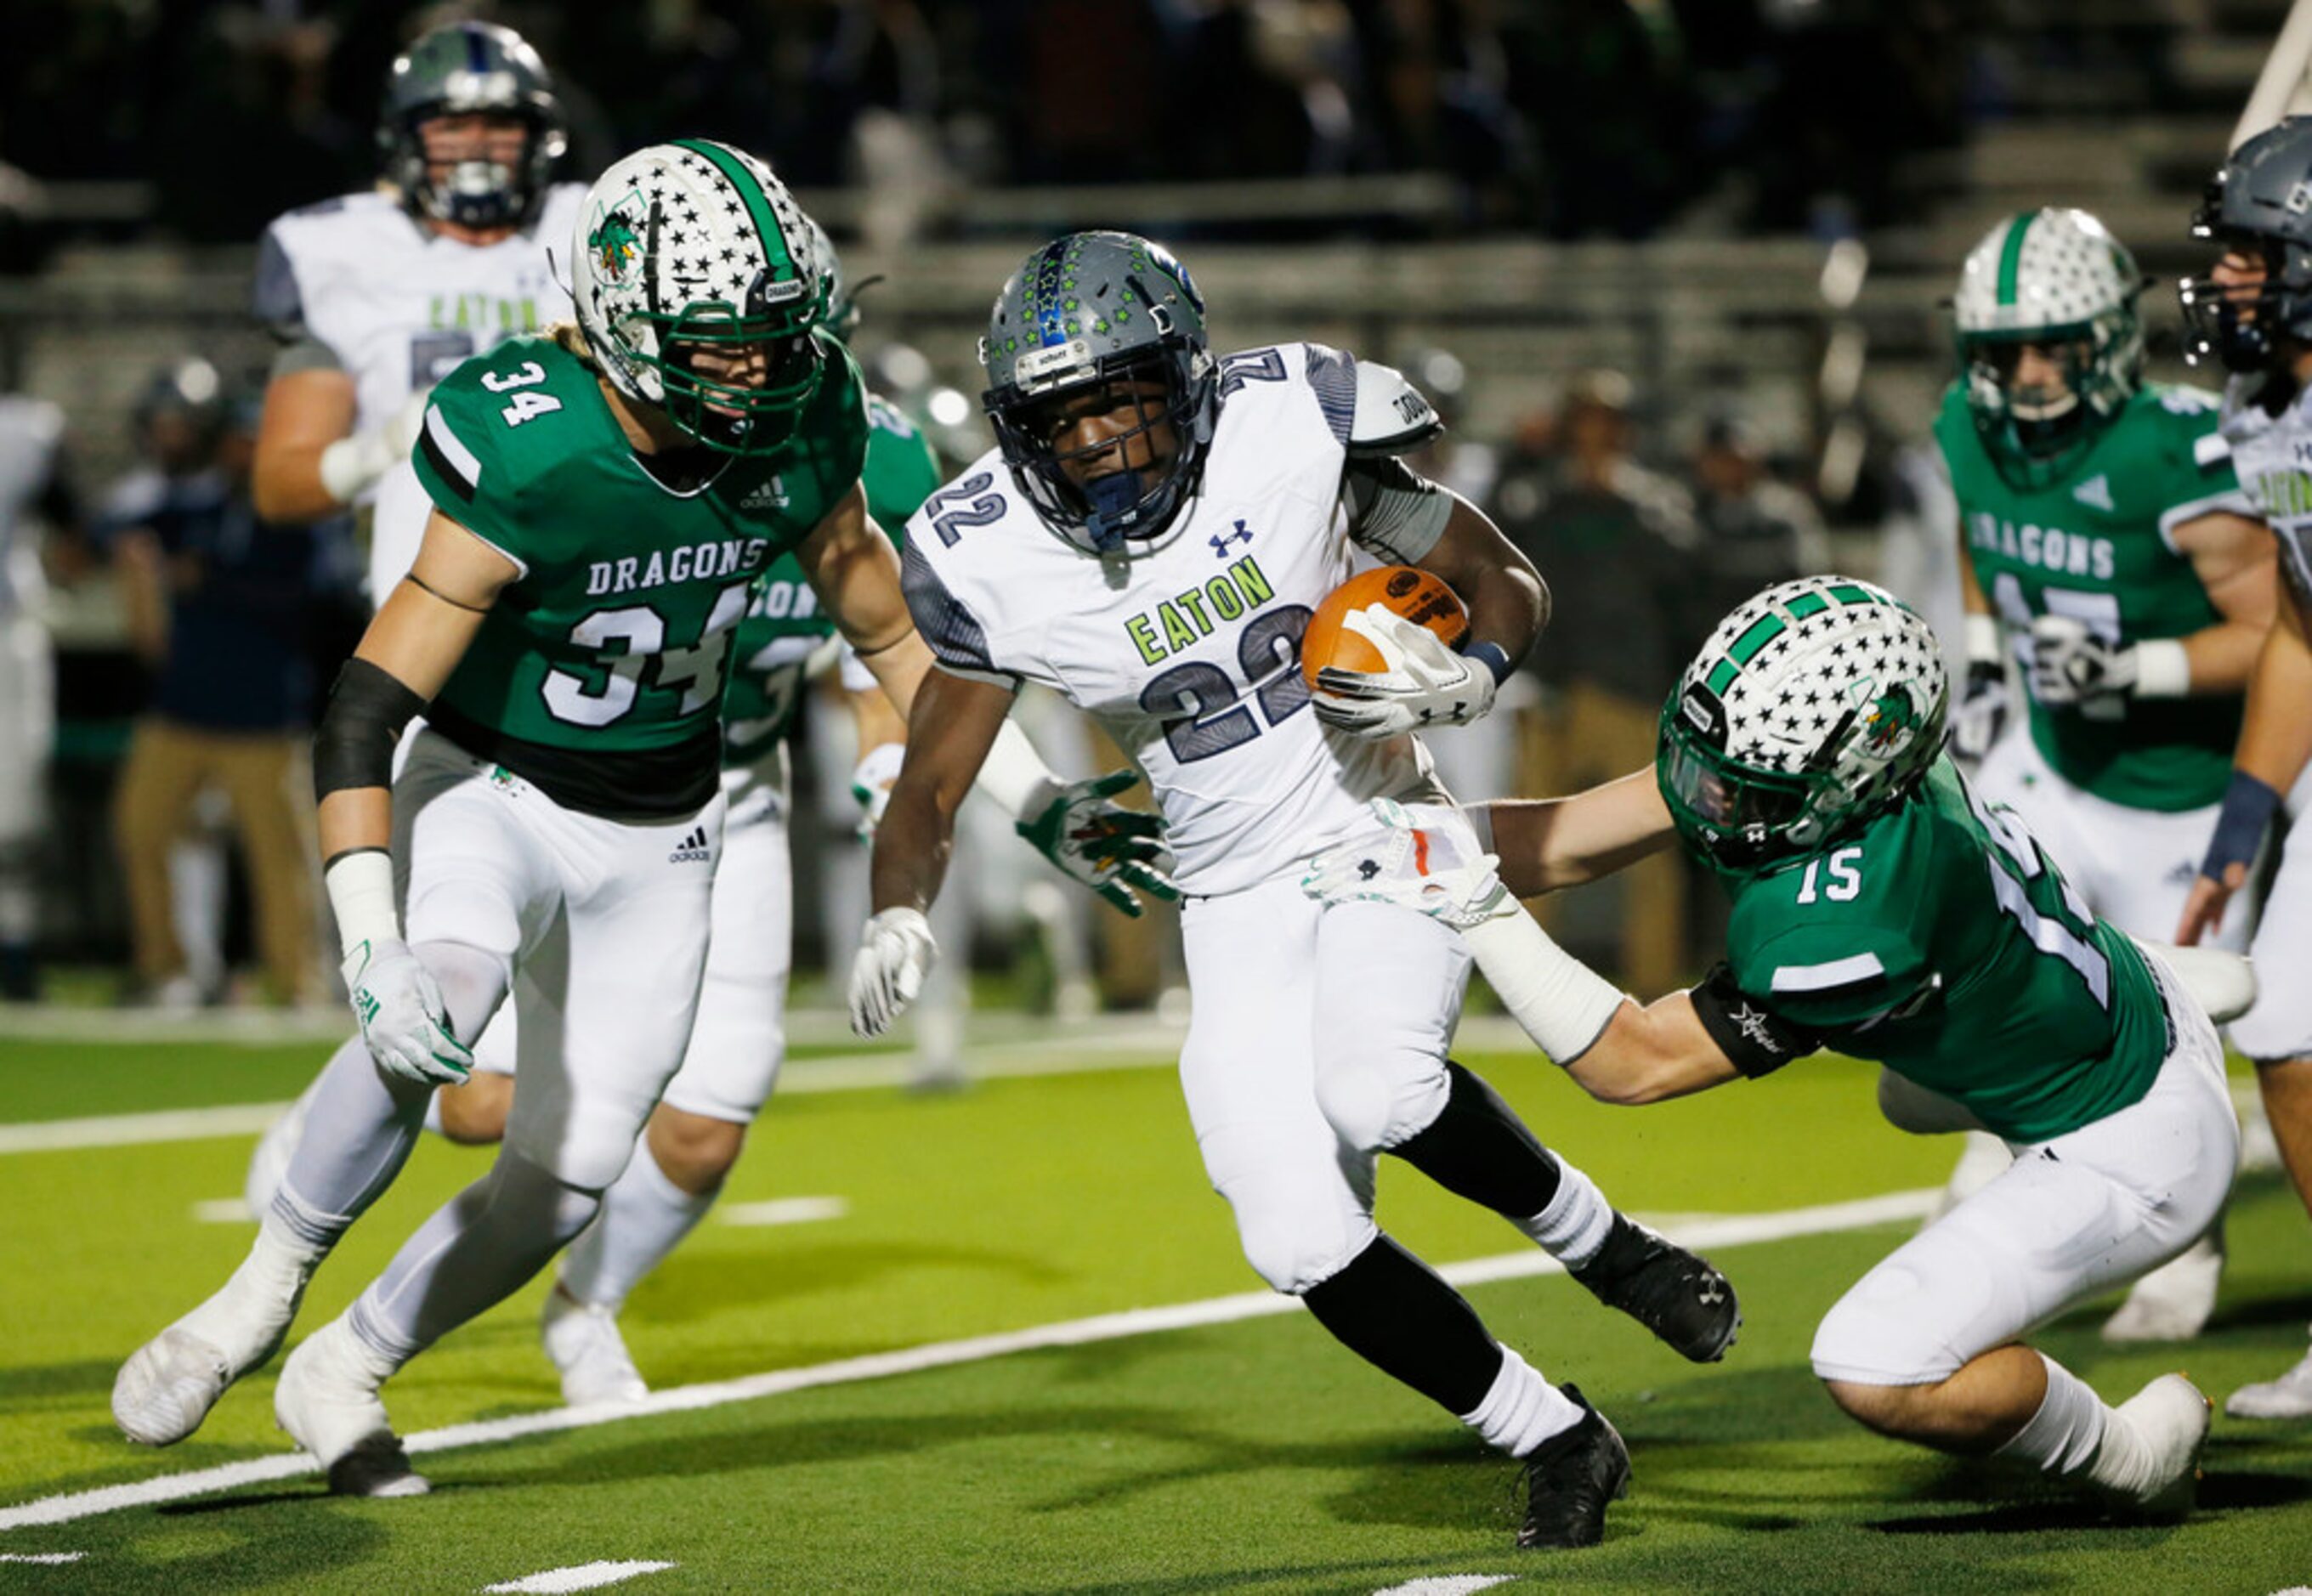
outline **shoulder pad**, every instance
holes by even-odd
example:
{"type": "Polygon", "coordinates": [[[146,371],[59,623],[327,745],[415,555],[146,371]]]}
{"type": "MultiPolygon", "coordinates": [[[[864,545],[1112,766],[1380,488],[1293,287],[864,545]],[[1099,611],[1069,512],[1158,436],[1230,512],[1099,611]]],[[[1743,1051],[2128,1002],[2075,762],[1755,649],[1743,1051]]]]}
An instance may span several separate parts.
{"type": "Polygon", "coordinates": [[[1442,433],[1446,426],[1426,397],[1396,369],[1367,361],[1355,365],[1355,407],[1346,447],[1352,455],[1398,455],[1414,451],[1442,433]]]}

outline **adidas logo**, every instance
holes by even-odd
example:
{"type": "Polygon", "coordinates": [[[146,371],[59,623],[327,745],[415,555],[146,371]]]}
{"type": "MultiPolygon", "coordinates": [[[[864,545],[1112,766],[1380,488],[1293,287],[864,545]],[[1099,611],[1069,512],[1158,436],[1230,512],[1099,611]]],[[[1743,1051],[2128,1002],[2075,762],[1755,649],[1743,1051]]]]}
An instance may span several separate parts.
{"type": "Polygon", "coordinates": [[[2074,489],[2072,496],[2077,502],[2108,512],[2115,510],[2115,504],[2107,475],[2099,474],[2074,489]]]}
{"type": "Polygon", "coordinates": [[[740,510],[775,510],[786,508],[791,501],[781,478],[775,475],[768,481],[759,484],[742,499],[740,505],[740,510]]]}
{"type": "Polygon", "coordinates": [[[704,825],[695,827],[669,856],[669,863],[711,862],[711,853],[704,825]]]}

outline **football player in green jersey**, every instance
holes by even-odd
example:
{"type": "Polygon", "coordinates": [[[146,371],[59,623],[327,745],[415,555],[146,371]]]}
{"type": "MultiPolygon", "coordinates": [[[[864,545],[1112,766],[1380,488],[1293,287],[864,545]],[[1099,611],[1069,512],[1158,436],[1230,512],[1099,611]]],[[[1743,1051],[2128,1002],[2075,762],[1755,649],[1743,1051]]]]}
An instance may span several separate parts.
{"type": "MultiPolygon", "coordinates": [[[[1975,789],[2020,814],[2097,912],[2135,936],[2171,936],[2224,791],[2247,676],[2274,610],[2273,542],[2241,489],[2218,423],[2218,397],[2197,388],[2146,381],[2136,300],[2143,281],[2128,252],[2087,212],[2053,207],[2020,213],[1996,225],[1966,257],[1953,302],[1959,371],[1934,427],[1958,504],[1960,571],[1970,665],[1966,700],[1955,715],[1955,751],[1978,760],[1975,789]],[[2025,686],[2022,722],[1993,739],[2009,704],[2006,658],[2013,657],[2025,686]]],[[[2195,1335],[2214,1305],[2221,1264],[2220,1227],[2171,1265],[2141,1282],[2103,1330],[2111,1340],[2178,1339],[2195,1335]]],[[[1954,1201],[2003,1167],[2007,1155],[1992,1138],[1973,1136],[1950,1187],[1954,1201]]],[[[2219,942],[2244,947],[2253,903],[2219,942]]]]}
{"type": "MultiPolygon", "coordinates": [[[[1811,578],[1771,588],[1723,620],[1665,706],[1656,769],[1556,803],[1495,804],[1468,821],[1449,808],[1417,807],[1398,823],[1407,846],[1316,861],[1308,890],[1332,902],[1379,897],[1458,925],[1511,1012],[1580,1085],[1607,1102],[1642,1103],[1766,1074],[1822,1045],[1883,1063],[1882,1102],[1909,1129],[1983,1127],[2016,1153],[2010,1169],[1890,1255],[1843,1297],[1817,1330],[1811,1362],[1838,1405],[1872,1430],[1963,1456],[2002,1455],[2095,1485],[2131,1509],[2161,1513],[2188,1507],[2209,1405],[2181,1375],[2161,1375],[2116,1409],[2018,1337],[2063,1306],[2176,1254],[2211,1220],[2229,1183],[2238,1141],[2214,1026],[2168,963],[2092,913],[2014,813],[1974,795],[1941,750],[1948,694],[1938,643],[1925,623],[1878,588],[1842,578],[1811,578]],[[1716,875],[1731,900],[1728,956],[1696,987],[1642,1007],[1557,949],[1518,907],[1516,897],[1602,875],[1674,834],[1716,875]]],[[[2191,954],[2235,1007],[2251,985],[2235,955],[2191,954]]]]}
{"type": "MultiPolygon", "coordinates": [[[[521,1016],[521,1086],[490,1173],[425,1224],[348,1313],[303,1341],[282,1372],[276,1417],[349,1494],[422,1493],[378,1395],[383,1382],[428,1344],[515,1290],[593,1218],[684,1055],[700,993],[723,828],[722,698],[733,632],[773,561],[792,552],[816,599],[903,712],[931,658],[908,617],[895,547],[867,514],[860,477],[868,427],[855,364],[824,328],[828,274],[802,214],[766,166],[727,145],[692,140],[652,146],[613,165],[591,189],[573,240],[577,327],[504,343],[437,386],[414,461],[435,507],[413,570],[385,602],[337,684],[315,746],[322,850],[361,1037],[332,1060],[249,1259],[222,1290],[130,1357],[114,1387],[115,1417],[132,1440],[165,1445],[191,1432],[227,1387],[280,1345],[311,1269],[398,1170],[434,1086],[465,1077],[473,1038],[511,991],[521,1016]],[[401,729],[421,712],[427,723],[393,769],[401,729]]],[[[1016,731],[996,781],[1015,815],[1058,788],[1016,731]]]]}

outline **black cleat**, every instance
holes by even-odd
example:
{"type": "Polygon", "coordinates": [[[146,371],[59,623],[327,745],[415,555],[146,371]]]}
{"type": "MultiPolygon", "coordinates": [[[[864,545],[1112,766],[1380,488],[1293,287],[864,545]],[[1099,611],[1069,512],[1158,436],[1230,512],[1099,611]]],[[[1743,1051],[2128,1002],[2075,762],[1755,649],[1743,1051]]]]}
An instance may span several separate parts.
{"type": "Polygon", "coordinates": [[[1522,1549],[1561,1549],[1598,1545],[1603,1539],[1605,1516],[1609,1504],[1627,1495],[1631,1471],[1629,1454],[1621,1435],[1569,1382],[1558,1389],[1585,1411],[1577,1426],[1549,1439],[1523,1460],[1529,1501],[1515,1543],[1522,1549]]]}
{"type": "Polygon", "coordinates": [[[1589,1264],[1568,1272],[1607,1305],[1628,1313],[1689,1361],[1717,1362],[1735,1341],[1742,1319],[1733,1289],[1724,1276],[1704,1259],[1682,1249],[1616,1211],[1607,1243],[1589,1264]]]}

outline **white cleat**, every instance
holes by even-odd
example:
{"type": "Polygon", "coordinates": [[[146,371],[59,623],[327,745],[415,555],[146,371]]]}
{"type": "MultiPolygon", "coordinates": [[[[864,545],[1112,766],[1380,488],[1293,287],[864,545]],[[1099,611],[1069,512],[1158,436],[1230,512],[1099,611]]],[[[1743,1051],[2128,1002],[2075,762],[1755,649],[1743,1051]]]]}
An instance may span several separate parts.
{"type": "Polygon", "coordinates": [[[302,1140],[311,1101],[320,1084],[319,1077],[265,1130],[252,1154],[244,1182],[244,1200],[251,1217],[261,1221],[270,1204],[302,1140]]]}
{"type": "Polygon", "coordinates": [[[274,1356],[294,1317],[313,1262],[290,1256],[261,1234],[249,1257],[219,1291],[134,1353],[120,1369],[111,1396],[115,1422],[128,1440],[148,1446],[171,1445],[194,1433],[232,1383],[274,1356]]]}
{"type": "Polygon", "coordinates": [[[2129,1426],[2145,1450],[2143,1475],[2126,1487],[2110,1492],[2116,1503],[2136,1515],[2158,1518],[2179,1518],[2188,1513],[2194,1504],[2200,1473],[2199,1461],[2211,1423],[2212,1403],[2181,1373],[2159,1376],[2115,1410],[2116,1421],[2129,1426]]]}
{"type": "Polygon", "coordinates": [[[564,1400],[572,1407],[638,1403],[649,1395],[648,1388],[623,1342],[614,1310],[576,1300],[557,1281],[541,1312],[540,1338],[546,1354],[559,1371],[564,1400]]]}
{"type": "Polygon", "coordinates": [[[2312,1352],[2308,1352],[2304,1358],[2274,1380],[2247,1385],[2234,1391],[2224,1405],[2229,1417],[2255,1419],[2299,1418],[2312,1416],[2312,1352]]]}
{"type": "Polygon", "coordinates": [[[342,1317],[309,1338],[287,1359],[276,1386],[275,1407],[277,1426],[323,1464],[332,1493],[365,1497],[400,1497],[427,1494],[431,1484],[415,1470],[389,1419],[378,1391],[391,1368],[361,1343],[342,1317]]]}
{"type": "Polygon", "coordinates": [[[2104,1340],[2117,1344],[2188,1340],[2198,1335],[2215,1307],[2224,1260],[2220,1231],[2211,1231],[2177,1257],[2141,1278],[2100,1331],[2104,1340]]]}

